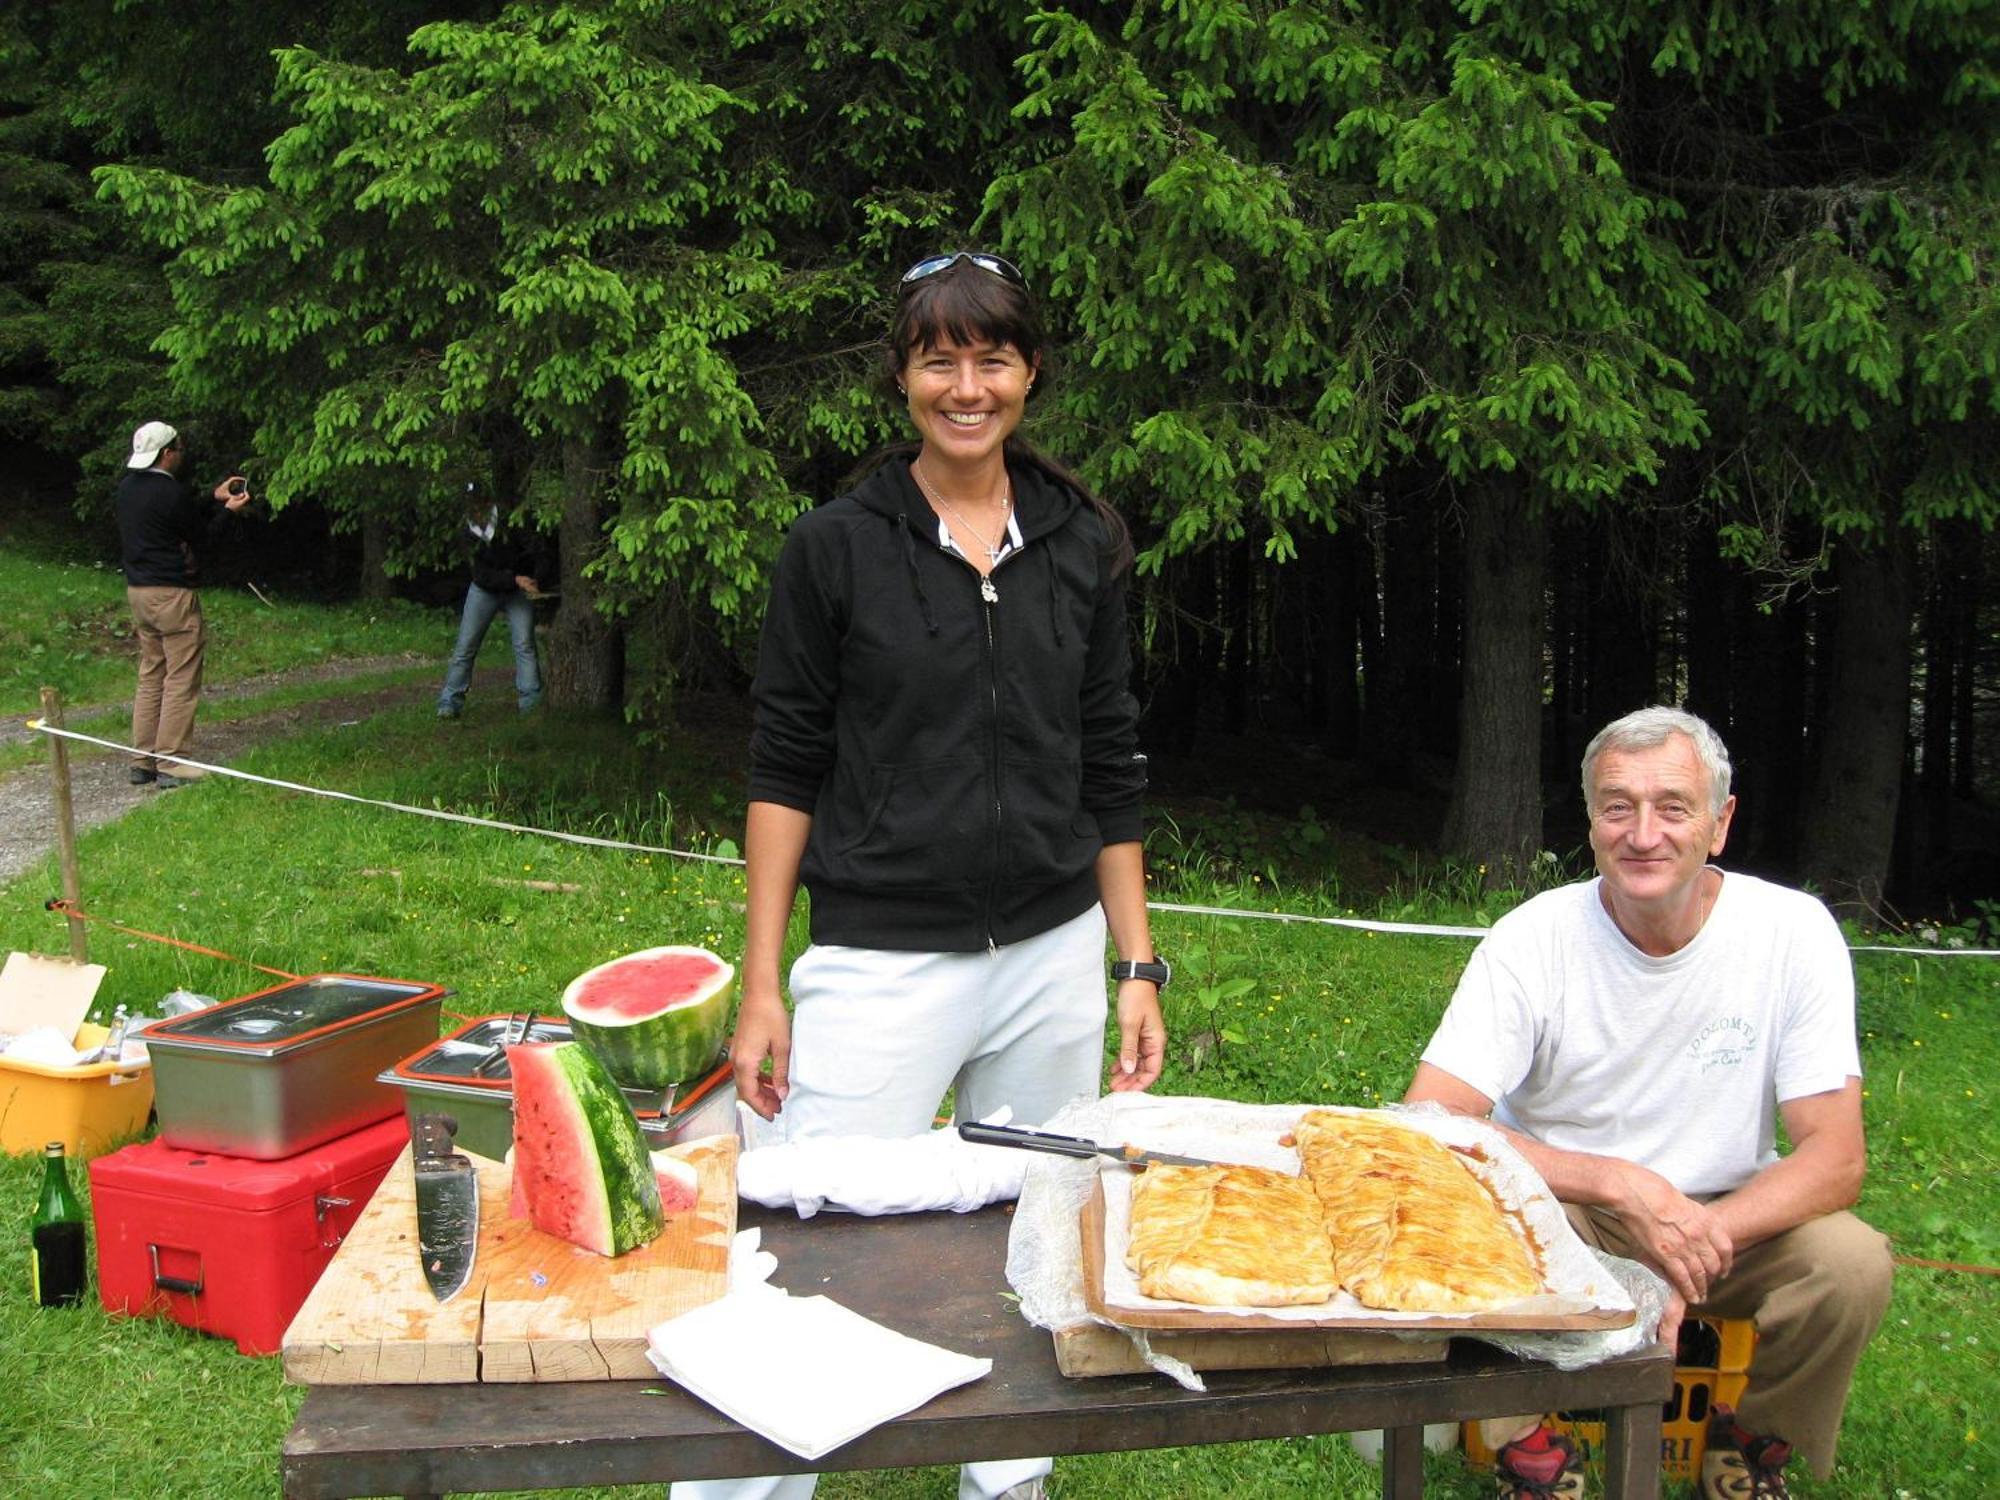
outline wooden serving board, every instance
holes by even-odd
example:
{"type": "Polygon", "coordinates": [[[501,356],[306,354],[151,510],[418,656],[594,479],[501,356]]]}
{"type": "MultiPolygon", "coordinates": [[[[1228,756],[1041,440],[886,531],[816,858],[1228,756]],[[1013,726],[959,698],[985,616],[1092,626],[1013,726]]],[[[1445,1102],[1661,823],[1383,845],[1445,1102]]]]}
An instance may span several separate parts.
{"type": "Polygon", "coordinates": [[[645,1357],[646,1333],[658,1323],[723,1296],[736,1220],[736,1139],[720,1135],[688,1152],[700,1176],[695,1210],[670,1217],[661,1237],[621,1257],[607,1258],[536,1230],[526,1220],[509,1217],[511,1169],[475,1156],[480,1186],[480,1240],[469,1284],[445,1304],[435,1301],[419,1266],[413,1169],[408,1149],[396,1160],[288,1328],[282,1349],[285,1378],[297,1384],[390,1384],[645,1379],[658,1374],[645,1357]]]}
{"type": "Polygon", "coordinates": [[[1081,1234],[1085,1304],[1094,1314],[1121,1325],[1150,1330],[1280,1330],[1323,1329],[1365,1331],[1373,1335],[1432,1332],[1446,1334],[1484,1329],[1519,1331],[1601,1330],[1629,1326],[1637,1316],[1631,1309],[1566,1312],[1499,1312],[1415,1317],[1378,1314],[1365,1308],[1313,1317],[1278,1317],[1254,1311],[1241,1313],[1160,1306],[1132,1306],[1108,1303],[1105,1296],[1106,1209],[1100,1177],[1082,1211],[1081,1234]]]}
{"type": "MultiPolygon", "coordinates": [[[[1288,1331],[1260,1328],[1236,1331],[1217,1329],[1147,1330],[1149,1347],[1157,1354],[1171,1356],[1197,1371],[1248,1369],[1304,1369],[1336,1366],[1414,1363],[1441,1360],[1450,1352],[1448,1335],[1384,1337],[1379,1333],[1306,1327],[1288,1331]]],[[[1150,1367],[1124,1332],[1100,1323],[1086,1323],[1054,1331],[1053,1337],[1058,1368],[1065,1377],[1090,1377],[1149,1373],[1150,1367]]]]}

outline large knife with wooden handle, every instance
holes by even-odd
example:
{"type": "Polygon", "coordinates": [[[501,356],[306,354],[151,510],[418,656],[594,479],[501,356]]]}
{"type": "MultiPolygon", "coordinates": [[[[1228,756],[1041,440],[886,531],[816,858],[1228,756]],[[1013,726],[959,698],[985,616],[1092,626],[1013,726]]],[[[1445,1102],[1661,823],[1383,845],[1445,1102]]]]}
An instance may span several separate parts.
{"type": "Polygon", "coordinates": [[[476,1256],[479,1216],[478,1177],[471,1161],[453,1149],[457,1121],[450,1115],[428,1112],[417,1115],[411,1129],[419,1250],[423,1273],[438,1302],[446,1302],[466,1285],[476,1256]]]}

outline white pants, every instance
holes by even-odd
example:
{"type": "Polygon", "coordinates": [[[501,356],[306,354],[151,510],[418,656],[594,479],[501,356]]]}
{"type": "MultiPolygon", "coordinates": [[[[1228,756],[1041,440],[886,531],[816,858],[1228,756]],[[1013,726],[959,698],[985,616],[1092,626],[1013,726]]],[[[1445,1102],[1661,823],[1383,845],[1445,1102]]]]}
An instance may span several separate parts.
{"type": "MultiPolygon", "coordinates": [[[[675,1482],[669,1490],[670,1500],[812,1500],[818,1477],[815,1473],[743,1479],[675,1482]]],[[[957,1500],[995,1500],[1011,1487],[1045,1476],[1052,1470],[1052,1460],[1045,1458],[968,1463],[961,1468],[957,1500]]]]}
{"type": "MultiPolygon", "coordinates": [[[[1070,1101],[1099,1094],[1106,1014],[1105,919],[1100,906],[1022,943],[975,953],[915,953],[816,945],[796,960],[789,979],[794,1012],[789,1094],[778,1117],[788,1139],[831,1135],[906,1136],[929,1130],[947,1089],[960,1119],[980,1119],[1006,1104],[1019,1124],[1040,1125],[1070,1101]]],[[[807,1474],[732,1480],[677,1482],[669,1500],[810,1500],[818,1476],[807,1474]]],[[[960,1474],[959,1500],[987,1500],[1051,1472],[1052,1460],[1042,1458],[966,1463],[960,1474]]]]}

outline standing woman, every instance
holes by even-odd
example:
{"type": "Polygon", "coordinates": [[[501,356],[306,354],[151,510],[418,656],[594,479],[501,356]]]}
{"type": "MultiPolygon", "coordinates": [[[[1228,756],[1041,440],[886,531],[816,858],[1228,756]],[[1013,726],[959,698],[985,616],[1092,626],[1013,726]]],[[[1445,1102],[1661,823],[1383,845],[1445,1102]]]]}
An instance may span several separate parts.
{"type": "Polygon", "coordinates": [[[438,719],[459,719],[481,645],[496,615],[506,614],[514,659],[517,709],[525,715],[540,703],[542,689],[534,642],[533,600],[540,596],[537,574],[544,571],[537,544],[529,534],[511,529],[502,523],[498,505],[475,481],[465,486],[465,514],[461,539],[471,555],[471,576],[458,632],[436,708],[438,719]]]}
{"type": "MultiPolygon", "coordinates": [[[[842,497],[799,518],[783,548],[764,628],[756,683],[746,844],[748,904],[739,1019],[730,1050],[739,1096],[793,1139],[811,1135],[912,1136],[928,1129],[947,1090],[959,1119],[979,1119],[1005,1105],[1028,1126],[1100,1090],[1106,1010],[1106,932],[1116,950],[1118,1052],[1110,1087],[1143,1090],[1159,1076],[1165,1044],[1158,989],[1167,976],[1150,943],[1140,844],[1145,761],[1137,752],[1125,600],[1132,545],[1122,520],[1078,480],[1014,436],[1042,366],[1044,335],[1018,269],[996,256],[965,252],[921,260],[902,276],[885,362],[917,435],[842,497]],[[810,892],[812,945],[791,968],[789,1019],[781,995],[780,954],[799,882],[810,892]]],[[[1040,1496],[1048,1459],[966,1465],[962,1500],[1040,1496]]],[[[811,1493],[812,1475],[682,1492],[796,1497],[811,1493]]]]}

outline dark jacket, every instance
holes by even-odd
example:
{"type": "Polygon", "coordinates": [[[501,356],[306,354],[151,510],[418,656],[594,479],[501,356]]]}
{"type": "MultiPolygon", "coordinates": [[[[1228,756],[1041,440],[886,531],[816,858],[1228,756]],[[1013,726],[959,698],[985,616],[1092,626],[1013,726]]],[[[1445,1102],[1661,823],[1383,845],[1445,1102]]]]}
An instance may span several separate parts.
{"type": "Polygon", "coordinates": [[[461,528],[461,537],[471,553],[471,582],[490,592],[505,595],[516,592],[516,576],[532,577],[547,591],[551,581],[543,575],[544,561],[538,540],[533,533],[497,524],[490,539],[482,540],[468,524],[461,528]]]}
{"type": "Polygon", "coordinates": [[[1104,844],[1139,840],[1145,761],[1135,752],[1137,704],[1130,692],[1125,580],[1110,574],[1102,522],[1082,498],[1033,464],[1009,465],[1023,545],[993,569],[989,602],[975,568],[939,544],[936,520],[900,455],[873,472],[852,492],[798,519],[782,551],[760,646],[748,796],[813,814],[800,876],[811,896],[811,936],[821,943],[916,951],[968,951],[1039,935],[1098,901],[1094,862],[1104,844]]]}
{"type": "Polygon", "coordinates": [[[209,494],[197,492],[164,470],[126,470],[120,479],[113,503],[121,541],[121,561],[128,585],[139,587],[194,587],[197,581],[196,547],[227,523],[232,514],[209,494]]]}

